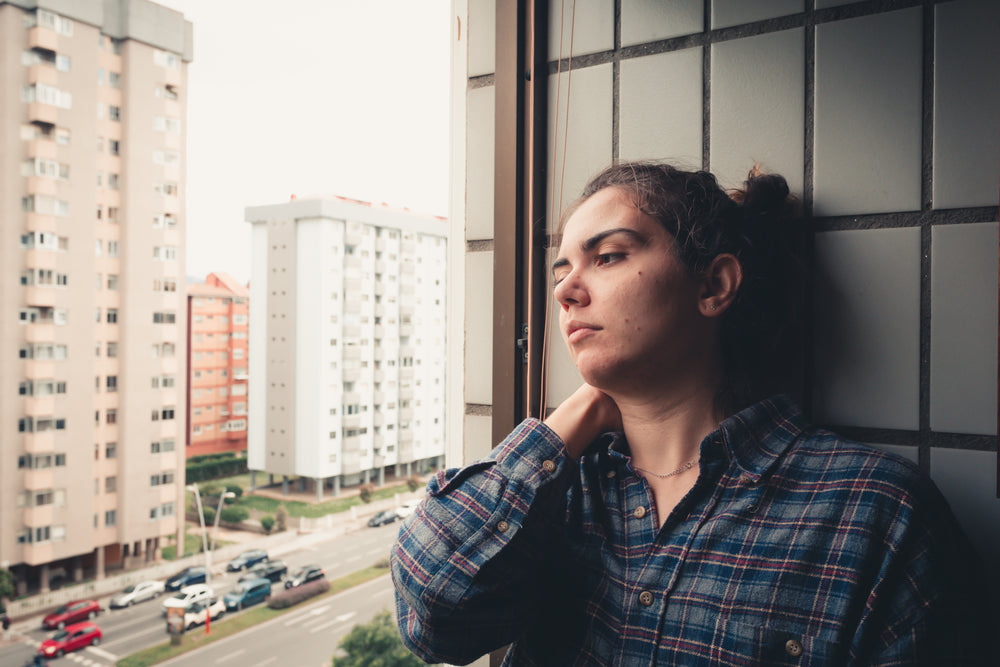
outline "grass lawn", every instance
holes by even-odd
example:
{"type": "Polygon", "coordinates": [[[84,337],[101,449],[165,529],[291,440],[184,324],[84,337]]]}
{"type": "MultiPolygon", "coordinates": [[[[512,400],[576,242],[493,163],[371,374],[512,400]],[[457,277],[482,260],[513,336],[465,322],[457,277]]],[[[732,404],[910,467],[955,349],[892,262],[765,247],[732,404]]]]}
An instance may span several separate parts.
{"type": "MultiPolygon", "coordinates": [[[[117,661],[116,667],[145,667],[156,664],[232,635],[285,613],[299,609],[298,605],[279,610],[271,609],[265,605],[260,605],[232,618],[223,618],[211,624],[211,634],[206,635],[201,628],[182,635],[180,644],[175,646],[168,641],[133,654],[117,661]]],[[[388,573],[388,568],[371,566],[332,581],[330,590],[307,601],[312,602],[330,596],[388,573]]]]}
{"type": "MultiPolygon", "coordinates": [[[[185,543],[183,556],[189,556],[201,552],[202,548],[202,539],[200,527],[192,532],[189,532],[189,526],[185,525],[185,543]]],[[[166,560],[176,560],[176,545],[168,545],[162,549],[162,557],[166,560]]],[[[218,549],[233,543],[228,541],[216,540],[215,548],[218,549]]]]}

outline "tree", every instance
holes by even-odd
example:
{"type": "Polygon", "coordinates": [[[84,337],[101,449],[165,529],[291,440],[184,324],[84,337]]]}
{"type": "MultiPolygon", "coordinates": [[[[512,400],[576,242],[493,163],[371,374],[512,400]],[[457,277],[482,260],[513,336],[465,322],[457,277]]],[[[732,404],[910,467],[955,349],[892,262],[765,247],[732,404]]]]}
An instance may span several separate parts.
{"type": "Polygon", "coordinates": [[[3,599],[11,599],[15,596],[16,588],[15,579],[12,573],[6,569],[0,569],[0,610],[4,609],[3,599]]]}
{"type": "Polygon", "coordinates": [[[265,515],[260,518],[260,523],[262,528],[266,534],[270,533],[275,523],[275,518],[271,515],[265,515]]]}
{"type": "Polygon", "coordinates": [[[383,610],[368,623],[355,625],[341,641],[339,645],[346,655],[342,657],[333,656],[332,667],[422,667],[424,663],[404,647],[390,613],[383,610]]]}
{"type": "Polygon", "coordinates": [[[278,507],[276,514],[276,520],[277,530],[280,532],[285,531],[287,527],[287,521],[288,513],[283,504],[278,507]]]}

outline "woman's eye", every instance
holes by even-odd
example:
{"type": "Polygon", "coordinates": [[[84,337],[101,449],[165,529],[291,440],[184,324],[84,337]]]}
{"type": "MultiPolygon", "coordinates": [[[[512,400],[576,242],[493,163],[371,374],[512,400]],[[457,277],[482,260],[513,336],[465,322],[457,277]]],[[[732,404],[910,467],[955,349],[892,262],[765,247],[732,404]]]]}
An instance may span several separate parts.
{"type": "Polygon", "coordinates": [[[603,253],[595,256],[595,263],[600,266],[611,264],[620,260],[624,257],[624,253],[603,253]]]}

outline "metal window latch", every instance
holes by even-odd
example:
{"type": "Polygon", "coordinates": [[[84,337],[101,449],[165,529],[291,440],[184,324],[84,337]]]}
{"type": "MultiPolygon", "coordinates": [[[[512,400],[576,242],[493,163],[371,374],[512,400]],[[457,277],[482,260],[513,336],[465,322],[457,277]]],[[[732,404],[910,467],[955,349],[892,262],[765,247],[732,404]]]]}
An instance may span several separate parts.
{"type": "Polygon", "coordinates": [[[516,340],[516,348],[521,351],[523,364],[528,362],[528,326],[526,323],[521,325],[521,337],[516,340]]]}

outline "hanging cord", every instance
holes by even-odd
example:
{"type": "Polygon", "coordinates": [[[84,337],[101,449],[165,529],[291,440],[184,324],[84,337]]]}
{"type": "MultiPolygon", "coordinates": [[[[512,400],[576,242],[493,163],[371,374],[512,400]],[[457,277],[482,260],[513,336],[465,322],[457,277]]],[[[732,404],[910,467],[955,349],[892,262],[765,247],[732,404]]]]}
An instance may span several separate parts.
{"type": "MultiPolygon", "coordinates": [[[[559,104],[561,89],[561,71],[563,47],[565,0],[562,0],[560,8],[560,26],[559,49],[557,61],[557,84],[555,124],[553,134],[551,203],[549,217],[549,224],[555,224],[558,219],[555,213],[561,209],[562,195],[565,173],[570,105],[573,45],[575,33],[575,8],[576,0],[572,0],[569,52],[567,59],[567,82],[566,111],[563,131],[562,154],[562,164],[560,170],[558,197],[556,190],[556,140],[558,136],[559,104]]],[[[547,415],[547,407],[549,359],[549,353],[553,320],[554,300],[551,287],[546,290],[544,309],[543,342],[541,357],[541,378],[539,418],[544,419],[547,415]]],[[[545,271],[547,281],[551,280],[551,272],[545,271]]],[[[556,234],[547,234],[550,239],[556,234]]]]}

